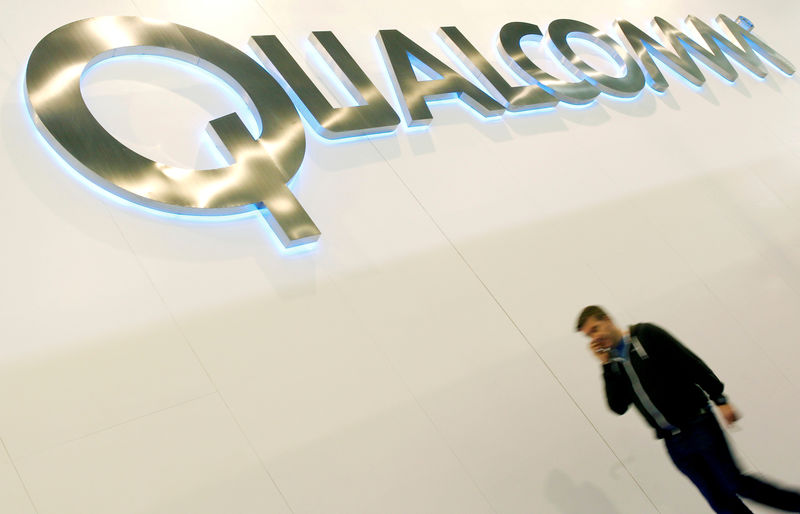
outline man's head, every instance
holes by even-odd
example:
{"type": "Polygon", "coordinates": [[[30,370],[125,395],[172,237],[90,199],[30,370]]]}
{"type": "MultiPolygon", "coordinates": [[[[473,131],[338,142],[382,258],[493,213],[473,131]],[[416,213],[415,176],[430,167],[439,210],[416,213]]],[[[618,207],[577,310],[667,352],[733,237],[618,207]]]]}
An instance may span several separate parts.
{"type": "Polygon", "coordinates": [[[584,334],[591,339],[592,347],[596,346],[605,349],[609,349],[615,345],[623,336],[622,332],[614,323],[608,314],[599,306],[592,305],[583,309],[578,318],[576,329],[584,334]]]}

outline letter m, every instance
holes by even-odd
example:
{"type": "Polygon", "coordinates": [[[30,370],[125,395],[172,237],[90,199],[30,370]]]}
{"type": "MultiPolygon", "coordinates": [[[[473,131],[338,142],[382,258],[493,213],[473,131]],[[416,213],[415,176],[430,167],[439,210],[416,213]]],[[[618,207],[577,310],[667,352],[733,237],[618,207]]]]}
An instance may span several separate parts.
{"type": "Polygon", "coordinates": [[[616,27],[626,47],[637,60],[645,72],[649,85],[660,92],[667,88],[667,82],[654,63],[654,56],[695,85],[700,85],[706,80],[689,56],[701,62],[729,81],[734,81],[739,75],[725,56],[726,54],[759,77],[764,78],[768,72],[756,53],[785,73],[791,76],[796,70],[788,60],[773,49],[762,40],[726,16],[721,14],[715,19],[737,43],[734,43],[694,15],[687,16],[686,23],[692,25],[701,36],[707,48],[705,48],[662,18],[654,17],[652,24],[673,51],[660,44],[634,25],[624,20],[616,22],[616,27]]]}

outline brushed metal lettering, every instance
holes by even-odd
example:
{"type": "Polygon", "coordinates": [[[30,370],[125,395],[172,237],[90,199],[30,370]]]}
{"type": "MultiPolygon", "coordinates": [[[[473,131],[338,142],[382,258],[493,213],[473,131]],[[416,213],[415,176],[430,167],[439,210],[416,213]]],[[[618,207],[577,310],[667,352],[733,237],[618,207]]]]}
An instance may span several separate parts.
{"type": "Polygon", "coordinates": [[[451,26],[439,28],[438,34],[448,46],[462,61],[494,97],[504,99],[503,104],[507,110],[514,112],[555,106],[558,102],[557,98],[536,84],[521,86],[511,86],[461,32],[458,28],[451,26]]]}
{"type": "Polygon", "coordinates": [[[430,124],[432,115],[427,105],[429,101],[455,96],[485,117],[496,116],[505,112],[503,106],[473,84],[397,30],[380,30],[377,37],[380,48],[408,126],[418,126],[430,124]],[[431,77],[441,77],[422,81],[418,80],[413,70],[412,57],[419,69],[431,77]]]}
{"type": "MultiPolygon", "coordinates": [[[[136,203],[167,212],[198,215],[224,215],[258,209],[286,247],[316,240],[321,232],[286,185],[301,167],[305,151],[305,134],[299,113],[279,82],[244,53],[219,39],[187,27],[163,21],[126,16],[109,16],[81,20],[60,27],[38,42],[28,61],[24,85],[31,117],[46,140],[79,172],[108,191],[136,203]],[[234,113],[209,121],[208,134],[232,165],[214,170],[179,169],[153,161],[131,150],[108,133],[93,116],[83,100],[79,82],[91,66],[104,60],[128,54],[148,54],[182,60],[218,76],[240,95],[256,119],[258,136],[253,137],[234,113]]],[[[502,26],[497,45],[504,62],[533,83],[512,87],[456,27],[442,27],[438,33],[484,86],[506,104],[500,103],[397,30],[380,30],[376,38],[408,126],[429,124],[432,118],[428,102],[454,95],[485,117],[555,105],[559,101],[577,104],[590,103],[600,92],[625,98],[636,95],[646,83],[659,92],[669,87],[654,58],[697,86],[705,82],[697,60],[732,82],[738,75],[728,56],[761,78],[767,75],[765,60],[790,76],[796,72],[793,64],[752,32],[753,24],[742,16],[735,22],[721,13],[715,20],[728,36],[724,36],[693,15],[685,19],[703,39],[702,45],[658,16],[651,21],[663,44],[623,19],[614,24],[630,54],[610,37],[584,22],[564,19],[550,23],[546,37],[534,24],[514,22],[502,26]],[[548,41],[558,60],[581,81],[569,82],[555,78],[534,65],[521,48],[523,40],[548,41]],[[568,38],[582,38],[601,48],[626,73],[620,77],[607,76],[590,67],[569,47],[568,38]],[[431,80],[418,80],[415,68],[430,76],[431,80]]],[[[397,114],[331,31],[312,32],[311,41],[359,105],[334,109],[275,36],[253,36],[251,43],[265,65],[276,68],[297,102],[321,136],[332,139],[392,130],[400,123],[397,114]]]]}
{"type": "Polygon", "coordinates": [[[587,104],[592,101],[600,94],[600,90],[583,80],[572,82],[559,79],[542,70],[531,61],[522,48],[522,41],[534,41],[539,42],[543,39],[543,35],[539,27],[533,24],[522,22],[511,22],[504,25],[499,32],[498,43],[498,50],[506,64],[520,76],[526,77],[560,101],[575,105],[587,104]]]}
{"type": "Polygon", "coordinates": [[[275,230],[284,245],[293,246],[318,239],[319,230],[285,184],[299,169],[305,153],[305,136],[301,120],[290,99],[274,78],[244,53],[217,38],[181,25],[138,17],[113,16],[86,19],[65,25],[50,33],[37,44],[28,61],[25,84],[29,109],[37,127],[54,148],[79,172],[108,191],[136,203],[167,212],[198,215],[223,215],[258,209],[275,230]],[[211,132],[228,150],[235,163],[225,168],[206,170],[175,169],[142,156],[126,147],[107,132],[88,110],[80,91],[80,79],[92,65],[109,58],[129,54],[146,54],[180,59],[220,77],[240,95],[254,114],[260,135],[254,139],[237,116],[229,115],[211,122],[211,132]]]}
{"type": "MultiPolygon", "coordinates": [[[[657,58],[675,72],[696,86],[700,86],[705,82],[705,78],[692,58],[682,44],[675,44],[676,39],[671,36],[663,36],[672,47],[672,51],[664,46],[627,20],[616,20],[614,25],[624,45],[628,51],[637,61],[644,72],[648,85],[655,90],[661,92],[665,91],[669,85],[667,81],[654,61],[653,57],[657,58]]],[[[652,23],[654,28],[658,31],[660,18],[655,18],[652,23]]]]}
{"type": "Polygon", "coordinates": [[[253,36],[249,43],[262,63],[277,77],[283,81],[308,121],[320,135],[328,139],[336,139],[392,131],[400,123],[400,119],[388,102],[331,31],[313,32],[309,39],[359,105],[334,108],[275,35],[253,36]]]}
{"type": "Polygon", "coordinates": [[[768,45],[761,39],[752,33],[753,25],[751,21],[741,17],[735,21],[720,13],[716,18],[717,23],[724,27],[736,40],[741,48],[741,52],[733,47],[729,47],[732,54],[739,62],[746,66],[740,59],[740,58],[747,62],[758,62],[755,53],[759,53],[763,58],[788,75],[793,75],[796,70],[791,62],[768,45]],[[739,23],[739,19],[742,19],[742,23],[739,23]]]}
{"type": "Polygon", "coordinates": [[[720,14],[715,20],[729,32],[739,44],[740,48],[694,15],[687,16],[685,20],[687,24],[691,24],[701,36],[709,50],[705,49],[665,21],[660,19],[657,23],[662,29],[671,30],[670,37],[684,44],[689,52],[696,58],[729,81],[735,81],[738,76],[737,72],[726,58],[726,54],[759,77],[764,78],[767,73],[765,66],[756,54],[756,50],[767,60],[787,74],[792,75],[795,69],[790,62],[753,34],[740,26],[726,16],[720,14]]]}
{"type": "Polygon", "coordinates": [[[607,35],[592,26],[579,21],[567,19],[561,19],[551,22],[548,28],[548,37],[554,54],[565,67],[577,76],[586,80],[601,91],[609,95],[620,97],[632,97],[641,91],[645,84],[644,76],[636,62],[619,44],[607,35]],[[590,42],[602,49],[617,65],[625,68],[625,75],[621,77],[612,77],[599,72],[580,59],[570,47],[568,41],[569,37],[582,39],[590,42]]]}
{"type": "MultiPolygon", "coordinates": [[[[653,21],[656,27],[663,35],[669,44],[674,48],[682,45],[692,56],[695,60],[699,61],[712,70],[724,78],[730,81],[735,81],[739,74],[735,70],[722,51],[716,43],[711,31],[700,31],[700,34],[708,47],[708,50],[696,42],[690,37],[680,30],[662,18],[656,17],[653,21]]],[[[687,17],[687,22],[689,22],[691,17],[687,17]]]]}

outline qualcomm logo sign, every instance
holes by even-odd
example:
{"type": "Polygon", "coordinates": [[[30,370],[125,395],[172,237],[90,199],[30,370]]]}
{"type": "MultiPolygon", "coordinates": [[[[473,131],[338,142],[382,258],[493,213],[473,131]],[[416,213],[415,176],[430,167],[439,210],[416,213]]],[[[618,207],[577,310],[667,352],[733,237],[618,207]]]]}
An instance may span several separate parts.
{"type": "MultiPolygon", "coordinates": [[[[90,18],[65,25],[45,36],[34,49],[27,64],[25,88],[30,113],[43,136],[78,171],[107,191],[136,203],[166,212],[195,215],[225,215],[258,209],[286,248],[318,240],[320,231],[286,184],[301,167],[305,151],[305,133],[298,110],[323,138],[334,139],[393,131],[400,123],[400,117],[331,31],[312,32],[311,40],[359,105],[334,108],[275,36],[252,36],[249,42],[260,63],[228,43],[192,28],[158,20],[122,16],[90,18]],[[217,75],[233,88],[249,106],[258,125],[259,136],[254,138],[234,113],[210,121],[208,131],[230,166],[209,170],[190,170],[164,166],[132,151],[109,134],[89,111],[79,89],[81,78],[91,66],[106,59],[129,54],[150,54],[183,60],[217,75]]],[[[752,33],[752,23],[740,16],[735,22],[722,14],[716,20],[724,35],[692,15],[685,20],[703,38],[703,46],[660,17],[651,20],[660,42],[626,20],[615,21],[615,29],[625,48],[606,34],[580,21],[560,19],[549,24],[545,35],[534,23],[508,22],[499,32],[498,49],[506,65],[527,81],[525,86],[511,85],[455,26],[442,27],[438,34],[472,72],[487,93],[397,30],[380,30],[376,36],[407,126],[428,125],[432,118],[428,102],[454,96],[486,118],[509,112],[551,107],[560,102],[583,104],[591,102],[601,93],[617,97],[633,97],[647,85],[658,92],[669,86],[654,59],[698,87],[705,82],[696,60],[731,82],[738,78],[728,56],[761,78],[767,74],[762,58],[790,76],[796,71],[790,62],[752,33]],[[563,81],[541,70],[523,51],[522,42],[531,39],[548,43],[554,56],[578,81],[563,81]],[[602,74],[583,61],[568,44],[571,38],[581,38],[598,47],[625,72],[617,77],[602,74]],[[432,79],[418,80],[415,68],[432,79]]]]}

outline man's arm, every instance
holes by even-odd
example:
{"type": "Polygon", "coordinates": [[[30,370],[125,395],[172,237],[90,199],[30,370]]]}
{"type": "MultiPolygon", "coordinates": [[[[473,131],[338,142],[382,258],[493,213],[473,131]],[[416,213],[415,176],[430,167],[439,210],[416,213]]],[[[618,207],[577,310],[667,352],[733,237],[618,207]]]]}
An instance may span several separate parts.
{"type": "Polygon", "coordinates": [[[647,328],[658,340],[659,349],[664,351],[665,356],[670,360],[675,369],[685,374],[707,393],[709,397],[718,407],[722,416],[729,425],[739,419],[739,415],[732,407],[723,393],[724,385],[707,365],[695,354],[679,341],[666,331],[656,325],[648,324],[647,328]]]}
{"type": "Polygon", "coordinates": [[[620,366],[620,363],[611,361],[611,354],[608,349],[601,344],[593,341],[589,345],[589,349],[596,358],[602,363],[603,377],[605,385],[605,391],[608,404],[611,410],[620,415],[624,414],[632,402],[632,393],[623,371],[620,366]]]}
{"type": "Polygon", "coordinates": [[[624,414],[632,402],[632,394],[630,386],[619,362],[607,361],[603,366],[603,377],[605,385],[605,390],[608,404],[611,410],[620,415],[624,414]]]}

